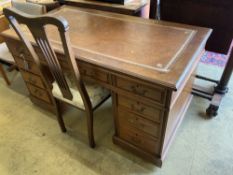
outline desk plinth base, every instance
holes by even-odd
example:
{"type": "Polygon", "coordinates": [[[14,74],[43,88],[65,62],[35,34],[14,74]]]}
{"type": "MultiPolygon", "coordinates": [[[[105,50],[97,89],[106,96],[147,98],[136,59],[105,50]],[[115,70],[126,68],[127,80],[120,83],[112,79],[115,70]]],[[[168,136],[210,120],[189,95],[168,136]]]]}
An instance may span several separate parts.
{"type": "Polygon", "coordinates": [[[113,143],[122,147],[125,149],[126,149],[138,155],[139,156],[144,158],[150,161],[156,165],[156,166],[161,167],[162,165],[162,161],[160,157],[155,155],[154,156],[140,149],[135,146],[130,144],[122,139],[114,135],[113,138],[113,143]]]}

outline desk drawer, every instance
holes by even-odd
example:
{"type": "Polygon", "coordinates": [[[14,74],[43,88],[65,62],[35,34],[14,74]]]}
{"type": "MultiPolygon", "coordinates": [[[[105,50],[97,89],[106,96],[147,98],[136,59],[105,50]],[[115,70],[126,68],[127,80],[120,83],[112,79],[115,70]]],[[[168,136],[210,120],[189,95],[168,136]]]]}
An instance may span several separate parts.
{"type": "Polygon", "coordinates": [[[108,81],[108,73],[102,69],[97,67],[95,67],[91,65],[86,63],[80,62],[79,65],[80,72],[82,76],[86,76],[90,78],[92,78],[96,80],[100,80],[99,81],[107,83],[108,81]]]}
{"type": "Polygon", "coordinates": [[[27,56],[29,56],[29,53],[25,46],[19,41],[13,40],[9,40],[7,43],[7,45],[12,54],[14,55],[22,58],[23,57],[26,59],[31,59],[27,56]]]}
{"type": "MultiPolygon", "coordinates": [[[[33,60],[30,55],[28,51],[24,45],[19,41],[13,40],[9,40],[7,43],[7,45],[9,49],[13,55],[22,59],[25,59],[31,61],[33,60]]],[[[68,68],[66,67],[68,67],[65,56],[61,54],[56,53],[56,54],[58,58],[61,62],[61,66],[68,68]]],[[[35,46],[34,48],[36,53],[39,57],[42,62],[42,63],[46,63],[45,60],[45,59],[40,49],[38,49],[40,48],[35,46]]]]}
{"type": "Polygon", "coordinates": [[[48,92],[45,90],[32,85],[28,83],[26,84],[28,88],[30,93],[34,96],[48,103],[51,103],[51,100],[50,100],[48,92]]]}
{"type": "Polygon", "coordinates": [[[132,127],[140,130],[146,133],[147,134],[149,134],[154,137],[158,138],[160,133],[160,124],[153,122],[150,121],[140,116],[125,110],[119,108],[118,111],[118,118],[119,126],[121,127],[123,126],[128,127],[132,127]]]}
{"type": "Polygon", "coordinates": [[[118,95],[118,105],[121,107],[127,108],[129,110],[133,112],[143,116],[143,117],[156,122],[160,122],[162,117],[163,117],[163,109],[153,106],[151,106],[141,102],[141,101],[134,100],[124,96],[120,95],[118,95]]]}
{"type": "Polygon", "coordinates": [[[21,71],[23,77],[25,81],[34,85],[41,88],[45,88],[41,78],[38,76],[25,71],[21,71]]]}
{"type": "Polygon", "coordinates": [[[124,140],[130,143],[131,144],[136,146],[140,148],[145,151],[149,152],[153,154],[159,154],[159,142],[154,138],[148,135],[143,134],[140,130],[138,130],[131,128],[125,128],[121,127],[119,131],[119,137],[124,140]]]}
{"type": "Polygon", "coordinates": [[[22,59],[16,56],[15,55],[15,60],[19,68],[23,69],[27,71],[35,74],[39,74],[39,70],[36,65],[36,64],[31,61],[25,60],[22,59]]]}
{"type": "Polygon", "coordinates": [[[116,86],[120,88],[128,91],[140,96],[148,98],[162,104],[164,104],[165,100],[165,89],[164,89],[161,87],[150,87],[143,84],[141,84],[133,80],[130,80],[119,77],[117,77],[116,80],[116,86]]]}

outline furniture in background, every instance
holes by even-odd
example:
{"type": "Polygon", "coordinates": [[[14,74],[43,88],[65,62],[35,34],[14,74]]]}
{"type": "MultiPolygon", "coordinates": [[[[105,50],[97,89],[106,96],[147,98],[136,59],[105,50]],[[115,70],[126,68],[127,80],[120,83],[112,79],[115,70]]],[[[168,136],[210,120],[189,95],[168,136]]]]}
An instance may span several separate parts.
{"type": "Polygon", "coordinates": [[[56,8],[60,7],[60,5],[59,1],[51,0],[25,0],[28,2],[36,4],[43,5],[46,9],[47,13],[48,12],[55,9],[56,8]]]}
{"type": "Polygon", "coordinates": [[[147,5],[148,1],[146,0],[134,0],[130,1],[125,4],[117,4],[105,2],[98,1],[92,0],[64,0],[64,4],[74,6],[86,8],[99,10],[104,11],[112,12],[122,14],[134,16],[138,16],[145,17],[147,16],[143,16],[143,8],[147,5]]]}
{"type": "Polygon", "coordinates": [[[46,9],[45,6],[37,4],[25,2],[21,2],[13,0],[12,1],[12,7],[16,8],[16,9],[28,14],[33,15],[39,15],[44,14],[46,13],[46,9]]]}
{"type": "Polygon", "coordinates": [[[197,78],[212,82],[216,84],[215,90],[212,92],[207,92],[203,90],[198,87],[194,88],[193,93],[204,98],[211,100],[210,106],[207,108],[206,113],[209,116],[216,116],[219,107],[222,99],[228,90],[228,83],[230,79],[232,72],[233,68],[231,58],[232,60],[232,56],[231,51],[232,47],[231,43],[233,39],[233,27],[232,23],[233,19],[233,0],[201,0],[203,1],[195,0],[160,0],[160,7],[156,8],[157,5],[156,0],[152,0],[150,14],[150,18],[154,18],[156,15],[156,9],[160,9],[160,15],[162,20],[164,20],[182,23],[201,26],[206,27],[213,28],[213,32],[208,41],[207,40],[206,50],[220,53],[225,54],[229,53],[229,58],[223,73],[220,80],[214,80],[207,77],[201,75],[197,75],[197,78]]]}
{"type": "Polygon", "coordinates": [[[89,143],[90,147],[95,147],[95,144],[93,132],[93,111],[105,101],[110,95],[109,91],[101,87],[94,83],[86,82],[82,81],[71,46],[70,40],[68,32],[69,26],[66,20],[62,18],[49,17],[45,16],[40,16],[36,17],[23,15],[19,10],[6,8],[4,9],[4,13],[9,22],[14,29],[23,44],[29,53],[32,62],[34,63],[40,77],[41,82],[40,86],[33,86],[37,85],[30,76],[34,77],[37,75],[30,75],[30,72],[25,71],[25,68],[29,65],[24,65],[24,69],[20,70],[22,74],[28,76],[29,81],[27,84],[28,89],[36,94],[40,95],[41,92],[38,92],[38,88],[45,88],[48,94],[56,98],[51,98],[51,102],[56,106],[58,121],[62,131],[67,132],[63,121],[59,104],[59,100],[86,112],[89,143]],[[54,50],[50,44],[50,40],[47,36],[45,28],[48,24],[57,27],[57,32],[61,38],[62,46],[69,70],[69,73],[65,74],[61,67],[54,50]],[[22,24],[26,25],[36,42],[37,45],[43,56],[37,54],[29,40],[25,37],[19,25],[22,24]],[[41,61],[44,58],[48,66],[48,70],[43,67],[41,61]],[[48,77],[48,72],[52,75],[48,77]],[[51,82],[51,76],[53,79],[51,82]]]}
{"type": "MultiPolygon", "coordinates": [[[[62,7],[49,13],[50,16],[62,16],[67,20],[70,25],[70,35],[72,46],[79,70],[83,79],[89,81],[96,83],[112,91],[115,133],[113,137],[113,142],[118,145],[154,162],[156,165],[161,166],[171,143],[189,105],[192,98],[191,91],[197,65],[211,31],[210,29],[166,22],[147,20],[119,14],[100,11],[90,9],[78,8],[67,6],[62,7]]],[[[56,104],[52,101],[53,97],[49,89],[44,86],[43,78],[40,74],[30,54],[19,39],[13,30],[7,30],[1,34],[5,39],[9,48],[13,54],[19,68],[28,87],[32,102],[42,107],[52,110],[56,110],[56,104]],[[25,60],[29,66],[25,69],[25,60]]],[[[51,43],[54,48],[62,69],[69,70],[69,60],[65,57],[59,37],[54,28],[48,26],[46,30],[51,43]]],[[[24,31],[25,36],[28,37],[40,59],[44,66],[47,66],[45,59],[39,48],[34,41],[31,35],[24,31]]]]}

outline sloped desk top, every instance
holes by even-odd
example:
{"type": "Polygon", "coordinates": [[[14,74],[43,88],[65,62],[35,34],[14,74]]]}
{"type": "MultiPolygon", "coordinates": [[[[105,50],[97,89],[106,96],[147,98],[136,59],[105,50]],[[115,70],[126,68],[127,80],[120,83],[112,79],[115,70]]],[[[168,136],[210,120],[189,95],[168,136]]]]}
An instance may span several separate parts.
{"type": "MultiPolygon", "coordinates": [[[[211,30],[204,28],[150,20],[98,11],[71,7],[69,6],[64,6],[48,15],[61,16],[67,19],[70,25],[70,38],[77,58],[89,62],[111,69],[118,71],[153,82],[156,82],[174,89],[178,88],[180,80],[187,70],[204,48],[206,41],[210,34],[211,30]]],[[[58,34],[56,34],[56,29],[52,27],[47,27],[48,35],[54,45],[58,51],[61,51],[58,34]]],[[[11,29],[2,34],[10,37],[16,37],[15,33],[11,29]]]]}

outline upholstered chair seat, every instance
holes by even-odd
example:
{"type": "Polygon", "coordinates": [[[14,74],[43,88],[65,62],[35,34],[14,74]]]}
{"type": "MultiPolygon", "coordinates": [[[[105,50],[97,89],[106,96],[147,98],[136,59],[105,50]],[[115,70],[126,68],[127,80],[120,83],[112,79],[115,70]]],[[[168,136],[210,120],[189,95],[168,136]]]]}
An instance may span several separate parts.
{"type": "MultiPolygon", "coordinates": [[[[55,82],[52,84],[53,86],[52,92],[54,97],[60,100],[72,105],[81,109],[85,110],[84,104],[79,91],[78,92],[77,87],[74,82],[70,83],[67,81],[71,91],[73,98],[72,100],[67,100],[69,99],[64,98],[61,92],[57,83],[55,82]]],[[[108,90],[94,83],[88,82],[86,82],[84,83],[88,94],[93,108],[97,107],[102,101],[108,97],[109,97],[110,93],[108,90]]]]}

